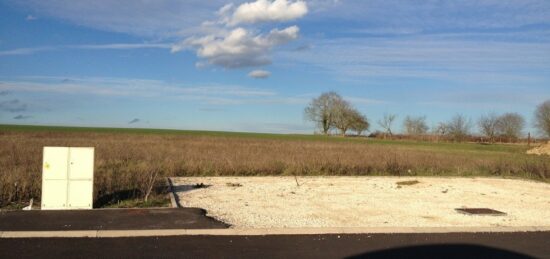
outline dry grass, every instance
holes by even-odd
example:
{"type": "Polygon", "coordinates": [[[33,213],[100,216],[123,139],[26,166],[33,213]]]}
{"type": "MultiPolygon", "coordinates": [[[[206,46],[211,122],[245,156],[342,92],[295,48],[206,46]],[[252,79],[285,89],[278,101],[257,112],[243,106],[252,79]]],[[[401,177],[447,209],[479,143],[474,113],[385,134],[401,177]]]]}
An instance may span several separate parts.
{"type": "Polygon", "coordinates": [[[195,134],[170,134],[106,133],[55,131],[19,131],[1,130],[0,138],[0,207],[11,203],[40,198],[42,146],[92,146],[96,148],[94,194],[95,200],[102,200],[143,197],[151,172],[157,171],[163,176],[302,175],[441,175],[449,176],[490,175],[522,177],[536,179],[547,179],[550,175],[550,161],[543,157],[525,155],[523,150],[517,151],[501,150],[491,147],[493,151],[477,150],[478,146],[468,149],[455,149],[453,145],[442,149],[435,145],[419,146],[403,142],[379,142],[362,139],[350,141],[308,140],[245,136],[214,136],[195,134]]]}

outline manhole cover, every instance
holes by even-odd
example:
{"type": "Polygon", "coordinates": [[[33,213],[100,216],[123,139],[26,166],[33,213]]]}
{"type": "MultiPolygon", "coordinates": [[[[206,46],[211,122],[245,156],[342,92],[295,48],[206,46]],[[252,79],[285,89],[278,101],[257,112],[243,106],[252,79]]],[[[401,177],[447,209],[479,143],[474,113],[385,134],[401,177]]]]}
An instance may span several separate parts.
{"type": "Polygon", "coordinates": [[[471,215],[493,215],[497,216],[502,215],[506,215],[506,213],[499,211],[487,208],[459,208],[455,209],[457,212],[466,214],[471,215]]]}

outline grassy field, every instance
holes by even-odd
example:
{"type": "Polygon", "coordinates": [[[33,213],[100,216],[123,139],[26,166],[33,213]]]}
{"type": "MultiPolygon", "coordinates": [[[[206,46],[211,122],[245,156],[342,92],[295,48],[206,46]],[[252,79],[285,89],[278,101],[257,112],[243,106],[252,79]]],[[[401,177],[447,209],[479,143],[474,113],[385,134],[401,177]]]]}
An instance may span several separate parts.
{"type": "Polygon", "coordinates": [[[383,175],[406,176],[479,176],[518,177],[546,181],[550,176],[550,158],[526,155],[527,146],[521,145],[492,145],[469,143],[442,143],[411,141],[400,141],[347,137],[331,137],[311,135],[292,135],[276,134],[139,129],[53,127],[0,125],[0,206],[26,201],[31,197],[40,198],[42,146],[92,146],[96,148],[94,195],[96,200],[106,204],[117,200],[142,197],[153,172],[163,176],[280,175],[383,175]]]}

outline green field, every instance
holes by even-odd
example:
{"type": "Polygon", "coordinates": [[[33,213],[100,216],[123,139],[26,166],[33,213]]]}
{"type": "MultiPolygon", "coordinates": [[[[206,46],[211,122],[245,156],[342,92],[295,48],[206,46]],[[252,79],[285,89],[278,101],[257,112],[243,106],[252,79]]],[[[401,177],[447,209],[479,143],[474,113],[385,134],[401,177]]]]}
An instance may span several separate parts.
{"type": "Polygon", "coordinates": [[[317,141],[363,143],[367,142],[373,145],[387,145],[407,147],[426,150],[451,151],[493,152],[523,153],[529,148],[525,145],[511,144],[495,144],[491,145],[478,143],[436,142],[407,140],[395,140],[360,137],[351,137],[331,136],[307,134],[285,134],[242,132],[214,131],[184,130],[168,129],[134,128],[114,128],[90,127],[41,126],[27,125],[4,125],[0,124],[0,131],[31,132],[60,132],[75,133],[79,132],[92,133],[138,134],[202,136],[219,137],[256,138],[261,139],[284,140],[317,141]]]}

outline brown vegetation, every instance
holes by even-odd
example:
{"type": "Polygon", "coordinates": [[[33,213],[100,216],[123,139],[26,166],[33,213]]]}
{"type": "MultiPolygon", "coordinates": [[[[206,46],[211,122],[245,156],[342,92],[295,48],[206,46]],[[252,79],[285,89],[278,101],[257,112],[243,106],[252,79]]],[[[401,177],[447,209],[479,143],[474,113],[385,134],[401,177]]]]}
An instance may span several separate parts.
{"type": "Polygon", "coordinates": [[[306,140],[224,136],[212,136],[185,134],[151,134],[36,131],[32,132],[2,131],[0,135],[0,207],[13,202],[26,201],[31,198],[40,199],[42,148],[46,146],[94,146],[96,151],[95,164],[94,196],[96,200],[114,197],[121,193],[131,196],[143,198],[148,192],[151,173],[157,173],[161,176],[298,175],[502,175],[544,179],[550,176],[550,160],[526,155],[522,152],[485,152],[448,149],[433,149],[427,146],[402,145],[383,143],[374,143],[370,140],[332,141],[328,139],[306,140]]]}

